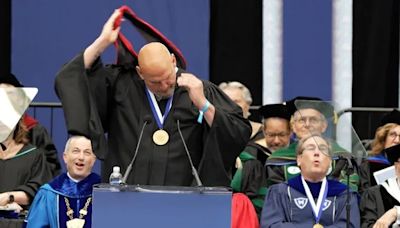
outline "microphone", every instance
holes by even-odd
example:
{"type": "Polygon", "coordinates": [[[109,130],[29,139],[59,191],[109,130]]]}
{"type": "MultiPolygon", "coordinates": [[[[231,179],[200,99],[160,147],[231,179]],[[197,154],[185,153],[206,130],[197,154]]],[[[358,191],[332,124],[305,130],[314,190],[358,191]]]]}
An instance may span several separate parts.
{"type": "Polygon", "coordinates": [[[144,123],[142,128],[140,132],[139,138],[137,144],[134,154],[133,158],[132,159],[125,172],[122,180],[122,184],[126,184],[127,179],[132,169],[132,167],[136,159],[141,142],[144,130],[147,124],[151,123],[152,119],[152,116],[148,115],[145,115],[144,118],[144,123]]]}
{"type": "Polygon", "coordinates": [[[191,156],[188,149],[181,131],[180,126],[180,121],[181,117],[178,113],[174,113],[174,118],[175,118],[177,122],[177,126],[179,134],[181,138],[186,153],[192,170],[192,174],[194,177],[198,187],[202,187],[203,185],[199,177],[198,172],[194,166],[192,160],[191,156]]]}
{"type": "Polygon", "coordinates": [[[354,156],[351,153],[347,152],[340,152],[334,155],[334,157],[336,157],[338,161],[341,160],[345,161],[344,162],[336,163],[336,167],[334,171],[332,172],[332,176],[339,177],[342,170],[345,169],[346,173],[346,175],[351,175],[354,171],[354,163],[351,161],[354,160],[354,156]]]}
{"type": "Polygon", "coordinates": [[[344,153],[339,153],[338,155],[338,159],[341,160],[345,160],[347,164],[347,169],[348,175],[353,173],[354,169],[353,162],[351,161],[355,158],[354,157],[351,153],[347,152],[342,152],[344,153]]]}

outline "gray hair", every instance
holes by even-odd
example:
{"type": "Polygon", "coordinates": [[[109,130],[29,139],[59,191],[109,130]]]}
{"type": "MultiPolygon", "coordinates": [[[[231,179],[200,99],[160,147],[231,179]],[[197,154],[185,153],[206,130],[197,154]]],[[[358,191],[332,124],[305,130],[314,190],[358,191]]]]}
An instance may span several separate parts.
{"type": "Polygon", "coordinates": [[[72,140],[78,139],[81,138],[86,138],[85,136],[75,135],[74,135],[70,137],[67,141],[65,145],[64,153],[68,152],[70,148],[72,140]]]}
{"type": "Polygon", "coordinates": [[[221,82],[223,83],[219,84],[219,88],[222,90],[231,89],[239,89],[242,93],[242,95],[244,99],[248,104],[250,106],[252,103],[252,98],[251,94],[249,90],[246,86],[241,83],[236,81],[231,81],[233,82],[221,82]]]}

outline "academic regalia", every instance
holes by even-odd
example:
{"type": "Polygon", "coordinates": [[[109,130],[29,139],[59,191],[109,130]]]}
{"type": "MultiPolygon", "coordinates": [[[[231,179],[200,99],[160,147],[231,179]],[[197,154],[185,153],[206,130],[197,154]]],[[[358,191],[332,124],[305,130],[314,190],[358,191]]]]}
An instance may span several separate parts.
{"type": "MultiPolygon", "coordinates": [[[[200,124],[196,122],[200,112],[193,104],[184,88],[178,86],[175,90],[171,109],[164,122],[163,129],[169,133],[169,141],[166,145],[160,146],[155,145],[152,139],[153,133],[159,129],[154,119],[145,127],[141,144],[131,173],[127,181],[130,184],[167,185],[186,186],[191,185],[193,181],[192,171],[181,139],[177,129],[176,114],[180,120],[180,127],[189,150],[195,167],[199,169],[200,178],[206,186],[230,186],[230,172],[236,158],[245,146],[249,139],[251,131],[248,121],[243,118],[241,108],[235,104],[215,85],[207,81],[203,81],[205,97],[215,106],[215,114],[213,123],[210,128],[205,120],[200,124]]],[[[146,95],[144,82],[138,77],[133,64],[104,67],[99,59],[95,62],[90,70],[85,70],[82,53],[62,68],[56,79],[56,91],[63,104],[69,134],[78,134],[86,136],[92,140],[92,145],[97,157],[104,160],[102,167],[102,180],[107,181],[113,166],[118,165],[124,171],[132,158],[145,117],[152,114],[146,95]],[[104,135],[107,131],[108,154],[104,135]]]]}
{"type": "Polygon", "coordinates": [[[31,201],[41,185],[47,182],[51,179],[51,174],[47,166],[45,158],[44,153],[31,144],[26,144],[14,157],[4,160],[0,160],[0,192],[15,191],[22,191],[26,193],[31,201]]]}
{"type": "Polygon", "coordinates": [[[260,125],[260,127],[252,134],[250,138],[250,142],[256,142],[260,140],[264,140],[264,135],[262,127],[262,125],[260,125]]]}
{"type": "MultiPolygon", "coordinates": [[[[264,134],[262,131],[262,138],[255,141],[250,141],[239,157],[243,168],[237,170],[232,181],[231,186],[234,191],[243,193],[250,198],[254,206],[259,217],[260,217],[262,208],[263,207],[265,195],[267,191],[266,184],[267,183],[265,165],[266,161],[272,152],[267,148],[264,134]]],[[[286,120],[289,126],[290,115],[285,104],[269,104],[259,107],[258,112],[263,116],[264,124],[270,118],[278,118],[286,120]]],[[[282,129],[283,132],[289,129],[282,129]]]]}
{"type": "Polygon", "coordinates": [[[394,198],[391,194],[389,194],[385,187],[381,185],[377,185],[370,188],[365,191],[362,196],[360,204],[361,218],[361,228],[367,228],[372,227],[375,223],[382,215],[395,206],[400,206],[400,202],[394,198]]]}
{"type": "MultiPolygon", "coordinates": [[[[66,196],[73,212],[73,218],[79,218],[79,211],[83,208],[88,201],[88,198],[92,196],[92,191],[93,185],[101,182],[100,178],[97,174],[93,173],[81,181],[77,183],[71,180],[66,173],[63,173],[49,183],[42,186],[36,196],[29,212],[27,220],[27,228],[32,227],[40,227],[61,228],[66,227],[66,222],[70,220],[66,213],[67,211],[67,207],[65,201],[66,196]]],[[[86,209],[88,214],[82,218],[85,220],[85,228],[91,227],[92,219],[91,221],[92,207],[91,199],[86,209]]]]}
{"type": "MultiPolygon", "coordinates": [[[[311,228],[315,223],[315,218],[310,204],[307,197],[301,180],[301,176],[297,176],[287,182],[274,185],[269,188],[264,204],[261,221],[261,227],[266,228],[270,227],[299,228],[311,228]]],[[[319,223],[325,227],[346,227],[346,190],[347,186],[335,180],[327,180],[328,190],[326,199],[322,204],[322,214],[319,223]]],[[[350,201],[351,206],[350,215],[350,227],[358,228],[360,225],[360,220],[357,193],[351,190],[350,201]]],[[[314,198],[317,198],[321,187],[321,182],[317,183],[313,183],[307,182],[308,185],[314,198]]]]}
{"type": "Polygon", "coordinates": [[[381,126],[383,126],[389,123],[394,123],[400,125],[400,111],[396,109],[394,109],[389,113],[385,114],[381,120],[380,125],[381,126]]]}
{"type": "MultiPolygon", "coordinates": [[[[399,184],[397,180],[398,177],[393,177],[388,179],[384,182],[377,186],[373,186],[368,189],[363,193],[360,206],[362,223],[362,227],[372,227],[376,220],[380,218],[384,213],[395,206],[400,206],[400,189],[399,184]]],[[[388,165],[393,165],[400,157],[400,144],[387,148],[383,150],[382,156],[387,159],[384,161],[390,164],[388,165]],[[384,153],[387,157],[383,156],[384,153]]],[[[381,157],[377,157],[381,160],[385,160],[381,157]]]]}
{"type": "Polygon", "coordinates": [[[374,172],[381,170],[390,166],[390,164],[386,157],[382,154],[378,154],[380,155],[371,156],[361,163],[359,171],[360,177],[360,188],[359,192],[361,193],[366,190],[370,187],[374,186],[377,184],[375,179],[373,175],[374,172]]]}
{"type": "Polygon", "coordinates": [[[59,175],[61,171],[61,166],[58,157],[57,151],[51,137],[48,133],[45,127],[41,125],[38,121],[29,115],[25,114],[23,117],[23,120],[28,130],[28,136],[30,140],[30,143],[42,149],[45,153],[47,163],[51,171],[53,177],[59,175]]]}
{"type": "MultiPolygon", "coordinates": [[[[284,182],[300,174],[300,170],[297,165],[296,156],[296,149],[298,142],[294,142],[289,145],[289,147],[277,150],[269,157],[266,163],[266,168],[268,183],[267,181],[267,186],[271,186],[271,185],[284,182]]],[[[332,146],[333,153],[332,160],[332,170],[328,178],[337,180],[345,184],[347,181],[344,168],[347,161],[343,160],[338,160],[337,154],[343,153],[347,153],[346,150],[341,147],[336,143],[333,143],[332,146]]],[[[350,185],[353,190],[358,190],[359,181],[359,177],[356,170],[356,172],[350,175],[350,185]]]]}
{"type": "Polygon", "coordinates": [[[253,142],[250,142],[239,156],[240,160],[241,160],[242,168],[237,169],[232,181],[231,186],[234,192],[240,192],[244,194],[249,197],[255,208],[258,215],[260,216],[266,192],[266,184],[265,169],[264,164],[271,152],[268,149],[253,142]]]}
{"type": "MultiPolygon", "coordinates": [[[[31,144],[41,149],[45,152],[46,159],[47,161],[53,177],[58,175],[61,171],[61,167],[55,145],[54,144],[46,129],[34,118],[27,114],[24,114],[22,118],[24,123],[27,128],[28,132],[28,136],[31,144]]],[[[19,81],[16,76],[11,73],[3,75],[0,76],[0,84],[4,83],[9,84],[15,87],[20,87],[18,88],[24,87],[19,81]]]]}

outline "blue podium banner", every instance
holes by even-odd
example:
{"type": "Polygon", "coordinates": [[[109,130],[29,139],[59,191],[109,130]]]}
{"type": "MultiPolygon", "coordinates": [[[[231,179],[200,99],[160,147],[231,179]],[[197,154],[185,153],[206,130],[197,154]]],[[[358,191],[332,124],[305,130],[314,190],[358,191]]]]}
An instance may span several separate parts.
{"type": "Polygon", "coordinates": [[[231,228],[231,204],[232,192],[225,188],[203,187],[179,187],[157,186],[111,186],[107,184],[101,184],[94,187],[93,194],[93,222],[92,226],[97,228],[108,227],[139,227],[154,228],[164,227],[185,228],[189,227],[194,228],[231,228]]]}

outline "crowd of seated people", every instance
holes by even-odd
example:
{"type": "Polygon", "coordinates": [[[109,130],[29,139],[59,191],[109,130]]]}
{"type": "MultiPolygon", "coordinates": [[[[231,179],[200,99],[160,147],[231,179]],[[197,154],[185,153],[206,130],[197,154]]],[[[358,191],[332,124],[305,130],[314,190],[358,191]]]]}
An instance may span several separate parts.
{"type": "MultiPolygon", "coordinates": [[[[61,69],[56,79],[56,91],[63,105],[67,125],[72,123],[78,135],[71,136],[66,144],[63,157],[67,172],[62,173],[54,145],[45,128],[27,114],[21,115],[17,124],[0,143],[0,206],[18,212],[29,209],[27,220],[27,227],[91,227],[92,186],[100,181],[100,176],[91,172],[100,148],[106,164],[127,162],[131,155],[115,148],[131,147],[141,126],[147,142],[141,143],[144,148],[158,148],[148,153],[141,153],[136,162],[141,164],[130,178],[130,183],[162,183],[166,185],[181,183],[185,186],[195,182],[191,174],[184,147],[166,144],[177,138],[176,130],[182,121],[182,130],[186,131],[195,166],[200,166],[200,175],[215,185],[222,183],[232,186],[232,228],[283,227],[387,227],[400,222],[400,190],[398,177],[400,172],[400,122],[388,116],[377,131],[370,156],[359,167],[349,155],[352,151],[335,141],[334,132],[337,122],[334,106],[316,97],[297,97],[282,103],[262,105],[258,111],[263,115],[260,123],[248,120],[252,99],[249,89],[240,82],[228,82],[220,84],[219,88],[210,82],[199,80],[195,75],[185,72],[181,54],[171,42],[152,42],[142,47],[136,59],[129,50],[121,51],[127,46],[124,40],[119,40],[121,20],[126,12],[115,10],[94,42],[61,69]],[[114,42],[123,42],[118,51],[118,57],[127,57],[121,65],[103,66],[100,56],[114,42]],[[374,172],[384,169],[394,164],[396,175],[376,185],[373,176],[374,172]],[[141,108],[152,106],[153,121],[135,121],[143,116],[141,108]],[[173,122],[167,116],[170,109],[182,109],[184,116],[173,122]],[[105,157],[105,148],[114,148],[115,152],[105,157]],[[166,132],[168,126],[176,132],[166,132]],[[95,82],[96,92],[90,85],[95,82]],[[118,115],[118,120],[109,121],[118,115]]],[[[12,74],[0,77],[0,88],[23,87],[12,74]]],[[[4,134],[3,127],[0,122],[0,134],[4,134]]],[[[109,174],[102,172],[103,179],[109,174]]]]}
{"type": "MultiPolygon", "coordinates": [[[[254,127],[253,136],[237,159],[236,168],[232,176],[231,188],[235,194],[232,213],[232,227],[292,227],[325,227],[334,226],[343,227],[348,223],[353,227],[387,227],[400,221],[400,190],[397,179],[399,175],[400,153],[400,111],[394,110],[385,116],[376,132],[369,155],[350,176],[350,194],[346,194],[346,161],[337,158],[340,153],[351,153],[329,138],[327,132],[335,114],[334,107],[327,102],[311,97],[297,97],[284,103],[263,105],[258,109],[262,117],[261,128],[254,127]],[[395,166],[397,176],[377,185],[373,173],[391,166],[395,166]],[[256,218],[251,212],[244,217],[236,210],[248,210],[253,206],[256,218]],[[350,217],[346,216],[345,203],[348,196],[350,201],[350,217]],[[252,204],[244,203],[248,199],[252,204]]],[[[80,136],[72,136],[67,143],[64,155],[67,171],[59,176],[60,167],[55,151],[44,151],[47,147],[33,144],[44,140],[32,140],[31,129],[25,125],[33,122],[25,113],[18,122],[16,127],[2,143],[4,147],[0,148],[0,159],[2,172],[0,172],[0,206],[11,208],[16,212],[27,211],[34,200],[27,222],[28,227],[37,227],[38,223],[55,228],[60,223],[86,223],[85,228],[91,224],[91,214],[87,215],[87,219],[79,219],[79,210],[74,211],[72,217],[52,209],[62,206],[66,207],[66,202],[54,199],[62,197],[67,198],[73,204],[78,198],[78,192],[65,192],[65,185],[88,182],[87,188],[79,192],[85,192],[84,200],[91,199],[92,185],[100,182],[99,177],[91,171],[96,158],[92,151],[90,140],[80,136]],[[77,168],[76,161],[81,163],[86,169],[77,168]]],[[[0,81],[0,88],[20,87],[21,85],[10,84],[10,79],[0,81]]],[[[228,83],[221,86],[226,90],[231,85],[238,85],[238,91],[246,91],[246,87],[239,83],[228,83]]],[[[244,107],[243,113],[248,113],[249,102],[244,107]]],[[[47,141],[51,143],[51,138],[42,131],[47,141]]],[[[239,104],[242,100],[232,97],[239,104]]],[[[240,98],[246,100],[245,95],[240,98]]]]}
{"type": "MultiPolygon", "coordinates": [[[[256,210],[258,216],[260,216],[266,192],[266,175],[264,165],[269,156],[278,149],[287,147],[290,142],[291,129],[290,124],[290,114],[285,104],[271,104],[260,107],[259,112],[262,116],[261,125],[251,121],[253,128],[253,137],[250,138],[248,143],[239,156],[236,163],[236,169],[232,179],[231,186],[234,192],[244,193],[252,202],[256,210]]],[[[241,107],[246,118],[250,115],[249,108],[251,104],[252,98],[248,88],[239,82],[234,81],[232,82],[222,82],[219,86],[229,97],[241,107]]]]}
{"type": "MultiPolygon", "coordinates": [[[[373,173],[396,164],[397,158],[389,158],[395,154],[400,155],[400,146],[395,146],[400,143],[400,111],[394,110],[384,116],[374,138],[371,151],[367,154],[362,155],[362,162],[358,165],[349,148],[345,149],[332,138],[328,128],[336,127],[337,119],[334,107],[327,102],[313,97],[297,97],[283,104],[289,118],[286,118],[282,115],[267,113],[282,104],[275,104],[262,106],[259,111],[264,114],[263,127],[265,144],[257,144],[257,141],[251,140],[240,155],[240,165],[234,174],[231,185],[234,192],[240,192],[244,194],[251,200],[256,211],[260,217],[261,227],[328,227],[332,226],[343,227],[388,227],[400,221],[400,192],[396,195],[398,184],[395,191],[387,191],[390,180],[373,188],[376,184],[373,173]],[[311,189],[312,197],[308,199],[303,183],[299,179],[303,174],[311,171],[304,169],[315,165],[310,161],[301,163],[299,150],[304,150],[303,139],[307,139],[311,135],[322,138],[329,146],[330,151],[327,156],[323,153],[314,153],[313,157],[327,157],[330,164],[323,173],[329,181],[326,200],[322,202],[321,216],[317,219],[314,206],[318,206],[318,196],[322,181],[306,181],[307,186],[311,189]],[[288,120],[288,125],[281,125],[278,129],[282,132],[282,137],[277,133],[273,134],[274,139],[278,140],[288,133],[290,140],[275,149],[268,147],[268,130],[267,121],[270,116],[288,120]],[[346,216],[345,203],[348,196],[350,200],[349,212],[351,216],[346,216]],[[350,172],[347,168],[349,159],[353,167],[350,172]],[[345,193],[348,187],[350,192],[349,196],[345,193]],[[395,214],[399,210],[399,217],[395,214]],[[312,205],[311,198],[315,200],[312,205]],[[325,213],[330,213],[328,217],[325,213]]],[[[326,161],[315,161],[317,168],[326,161]]],[[[313,143],[317,143],[318,140],[313,139],[313,143]]]]}

